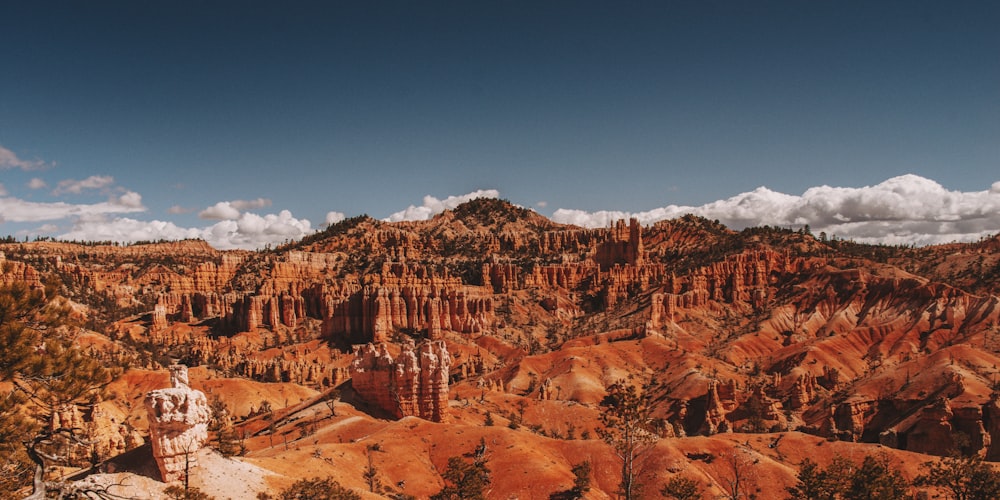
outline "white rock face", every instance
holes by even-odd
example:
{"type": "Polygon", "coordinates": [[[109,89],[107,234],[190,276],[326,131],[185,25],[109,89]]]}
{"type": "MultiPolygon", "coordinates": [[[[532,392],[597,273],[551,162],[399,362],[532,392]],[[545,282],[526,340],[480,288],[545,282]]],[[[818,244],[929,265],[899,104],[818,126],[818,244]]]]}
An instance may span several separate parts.
{"type": "Polygon", "coordinates": [[[187,470],[197,465],[196,452],[207,439],[207,428],[211,413],[207,399],[203,392],[188,387],[187,367],[180,365],[170,365],[172,387],[150,391],[146,396],[144,401],[149,417],[149,428],[153,454],[164,482],[182,481],[187,470]]]}

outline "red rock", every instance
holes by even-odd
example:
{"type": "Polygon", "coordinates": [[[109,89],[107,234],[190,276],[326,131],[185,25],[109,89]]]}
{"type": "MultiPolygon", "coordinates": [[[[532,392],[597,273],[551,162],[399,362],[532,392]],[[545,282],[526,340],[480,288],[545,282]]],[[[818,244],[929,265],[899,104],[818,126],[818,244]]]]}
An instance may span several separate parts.
{"type": "Polygon", "coordinates": [[[448,387],[451,359],[443,341],[425,341],[415,347],[412,342],[405,343],[399,355],[395,359],[389,352],[387,344],[366,344],[355,349],[355,359],[352,363],[350,373],[354,390],[365,400],[398,418],[406,416],[416,416],[439,423],[446,419],[448,406],[448,387]]]}

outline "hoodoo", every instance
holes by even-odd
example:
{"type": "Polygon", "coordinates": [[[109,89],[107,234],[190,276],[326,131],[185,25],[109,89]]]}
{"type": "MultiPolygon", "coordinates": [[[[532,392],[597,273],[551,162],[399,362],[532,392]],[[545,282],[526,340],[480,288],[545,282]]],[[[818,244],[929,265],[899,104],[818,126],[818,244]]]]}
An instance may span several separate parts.
{"type": "Polygon", "coordinates": [[[182,480],[192,467],[197,466],[196,453],[203,445],[208,438],[207,427],[211,414],[207,400],[203,392],[189,387],[187,367],[182,365],[169,366],[171,387],[150,391],[146,396],[144,401],[149,417],[149,429],[153,453],[163,481],[168,482],[182,480]]]}

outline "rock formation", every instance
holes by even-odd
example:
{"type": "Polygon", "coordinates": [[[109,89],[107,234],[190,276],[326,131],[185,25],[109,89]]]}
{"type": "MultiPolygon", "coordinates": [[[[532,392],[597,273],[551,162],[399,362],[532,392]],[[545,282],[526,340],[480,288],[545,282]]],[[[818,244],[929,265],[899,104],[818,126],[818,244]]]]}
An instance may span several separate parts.
{"type": "Polygon", "coordinates": [[[153,454],[164,482],[171,482],[181,480],[190,468],[197,466],[195,453],[207,439],[207,426],[211,416],[211,412],[205,394],[188,386],[187,368],[182,365],[170,365],[171,387],[152,391],[146,394],[144,403],[149,416],[149,429],[153,454]]]}
{"type": "Polygon", "coordinates": [[[797,378],[788,396],[789,406],[791,410],[800,410],[806,407],[811,401],[815,395],[817,383],[816,378],[810,374],[806,374],[797,378]]]}
{"type": "Polygon", "coordinates": [[[90,411],[82,412],[79,405],[69,404],[59,407],[53,414],[48,424],[50,432],[59,429],[77,429],[82,431],[82,437],[89,446],[69,446],[62,452],[68,463],[81,466],[92,465],[94,460],[105,460],[140,446],[144,443],[143,437],[137,430],[122,422],[120,413],[114,409],[113,403],[109,401],[101,401],[94,405],[90,411]]]}
{"type": "Polygon", "coordinates": [[[445,342],[429,340],[414,346],[411,340],[404,344],[399,355],[395,358],[390,354],[386,343],[361,345],[355,349],[355,357],[350,370],[353,388],[363,399],[398,418],[406,416],[416,416],[439,423],[446,418],[448,406],[448,388],[451,360],[445,342]]]}
{"type": "MultiPolygon", "coordinates": [[[[330,388],[352,377],[360,395],[391,414],[439,418],[447,409],[448,382],[479,384],[483,392],[525,387],[515,381],[518,373],[537,373],[542,400],[588,392],[585,376],[537,361],[541,355],[566,347],[602,366],[602,376],[637,375],[640,365],[677,392],[666,396],[669,422],[681,433],[711,433],[740,428],[750,405],[765,418],[828,437],[913,448],[911,435],[933,435],[948,426],[967,450],[1000,460],[1000,403],[987,401],[1000,365],[1000,236],[978,243],[914,249],[876,246],[813,237],[806,231],[754,227],[738,233],[712,221],[689,216],[644,227],[632,219],[594,230],[562,225],[499,200],[475,200],[426,221],[388,223],[361,216],[334,225],[304,240],[269,252],[220,252],[196,241],[127,246],[41,242],[0,244],[0,282],[57,283],[104,339],[90,347],[92,354],[120,367],[157,367],[166,346],[184,354],[186,362],[207,364],[223,376],[330,388]],[[451,375],[439,345],[394,347],[386,342],[414,335],[450,343],[457,366],[451,375]],[[636,344],[613,356],[604,348],[626,338],[636,344]],[[470,360],[473,344],[489,358],[489,368],[470,360]],[[351,347],[371,343],[354,353],[354,368],[349,369],[351,347]],[[933,401],[946,398],[951,416],[933,401]],[[727,381],[706,387],[707,378],[727,381]]],[[[939,454],[940,446],[920,450],[939,454]]]]}
{"type": "Polygon", "coordinates": [[[984,458],[989,461],[1000,461],[1000,393],[992,393],[988,402],[984,405],[982,410],[984,427],[987,434],[992,437],[990,444],[987,447],[986,454],[984,458]]]}
{"type": "Polygon", "coordinates": [[[706,403],[705,418],[704,422],[698,432],[708,435],[732,431],[726,418],[728,412],[719,396],[719,387],[717,381],[713,380],[709,382],[708,393],[706,397],[706,403]]]}

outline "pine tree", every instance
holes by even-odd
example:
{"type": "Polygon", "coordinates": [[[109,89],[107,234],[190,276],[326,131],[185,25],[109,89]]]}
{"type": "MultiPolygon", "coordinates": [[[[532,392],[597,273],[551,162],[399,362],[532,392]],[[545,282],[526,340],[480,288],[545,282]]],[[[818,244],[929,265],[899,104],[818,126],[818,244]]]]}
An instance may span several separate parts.
{"type": "Polygon", "coordinates": [[[703,491],[698,482],[689,478],[680,476],[676,476],[671,478],[661,490],[661,495],[665,497],[677,500],[696,500],[701,499],[703,495],[703,491]]]}
{"type": "Polygon", "coordinates": [[[625,500],[629,500],[640,497],[641,486],[638,482],[640,456],[646,452],[657,439],[657,435],[651,431],[653,403],[652,398],[638,392],[634,386],[619,381],[608,388],[608,393],[601,404],[607,409],[599,415],[605,429],[599,429],[598,433],[605,442],[611,445],[622,464],[621,473],[620,492],[625,500]]]}
{"type": "Polygon", "coordinates": [[[362,500],[360,495],[344,487],[331,478],[317,478],[303,479],[296,482],[279,494],[279,498],[286,500],[362,500]]]}
{"type": "Polygon", "coordinates": [[[7,496],[13,491],[32,483],[34,492],[30,498],[43,498],[48,487],[43,473],[49,463],[67,463],[70,458],[60,450],[88,445],[82,429],[59,426],[53,418],[60,412],[93,405],[102,387],[111,380],[111,374],[97,359],[86,355],[74,344],[69,321],[69,308],[62,299],[55,299],[55,288],[35,289],[21,282],[0,286],[0,380],[10,383],[11,390],[0,394],[0,464],[3,474],[0,483],[0,496],[7,496]]]}
{"type": "Polygon", "coordinates": [[[485,441],[481,439],[480,444],[474,453],[472,463],[461,457],[456,456],[448,458],[448,467],[442,475],[446,485],[440,492],[432,496],[431,500],[483,500],[490,484],[490,470],[487,466],[487,462],[485,441]]]}
{"type": "Polygon", "coordinates": [[[918,476],[915,482],[918,485],[934,486],[948,490],[954,500],[984,500],[1000,498],[1000,473],[990,464],[976,456],[974,457],[948,457],[936,462],[926,462],[923,466],[927,471],[925,475],[918,476]]]}
{"type": "Polygon", "coordinates": [[[899,471],[890,464],[888,456],[882,455],[877,457],[869,455],[865,457],[859,469],[854,473],[846,496],[853,499],[864,500],[902,500],[906,498],[909,486],[899,471]]]}
{"type": "Polygon", "coordinates": [[[845,457],[837,455],[827,468],[820,468],[818,464],[808,459],[803,460],[798,475],[798,483],[787,490],[793,500],[836,500],[840,499],[859,500],[892,500],[908,498],[908,485],[899,470],[892,466],[887,455],[866,456],[860,466],[845,457]]]}

